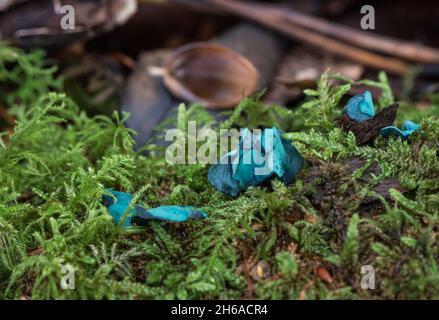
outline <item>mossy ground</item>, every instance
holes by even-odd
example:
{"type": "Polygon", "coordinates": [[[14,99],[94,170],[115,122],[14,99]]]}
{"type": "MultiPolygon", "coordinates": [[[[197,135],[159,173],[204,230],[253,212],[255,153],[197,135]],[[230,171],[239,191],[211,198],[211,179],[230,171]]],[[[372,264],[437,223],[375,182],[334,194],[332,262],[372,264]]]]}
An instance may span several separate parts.
{"type": "MultiPolygon", "coordinates": [[[[422,132],[413,134],[408,141],[378,138],[372,146],[356,147],[355,137],[337,128],[334,119],[340,112],[340,100],[354,83],[332,86],[327,75],[323,75],[316,90],[307,90],[307,102],[291,111],[277,106],[265,107],[256,98],[244,100],[225,122],[216,123],[200,107],[180,108],[176,121],[182,129],[188,118],[213,127],[271,127],[275,125],[282,129],[308,161],[294,185],[286,186],[275,180],[263,187],[252,188],[235,199],[219,193],[207,183],[207,165],[167,165],[161,147],[148,146],[148,156],[134,152],[130,129],[123,127],[124,116],[89,116],[62,92],[62,81],[54,78],[55,68],[46,68],[41,53],[26,54],[18,50],[2,46],[0,50],[0,98],[17,121],[12,134],[4,133],[0,149],[0,298],[63,299],[83,298],[94,299],[163,299],[214,299],[219,298],[306,299],[375,298],[384,299],[439,298],[439,163],[438,156],[439,126],[437,101],[424,113],[416,112],[408,105],[399,109],[398,120],[409,118],[422,124],[422,132]],[[145,228],[123,229],[114,224],[101,202],[103,190],[110,187],[134,194],[136,202],[148,207],[167,204],[192,205],[204,209],[209,219],[183,224],[152,222],[145,228]],[[64,290],[60,288],[61,268],[66,264],[74,266],[76,280],[76,290],[64,290]],[[367,291],[361,288],[361,265],[373,265],[376,273],[376,289],[367,291]],[[405,190],[404,194],[394,189],[388,190],[388,198],[372,190],[382,181],[393,176],[405,190]],[[348,159],[363,160],[365,165],[351,173],[345,170],[348,159]],[[365,183],[361,177],[370,166],[380,167],[365,183]],[[365,198],[376,200],[374,208],[365,210],[365,198]],[[325,190],[324,195],[316,200],[318,190],[325,190]]],[[[383,73],[378,82],[365,81],[361,83],[382,88],[379,108],[392,103],[394,98],[383,73]]]]}

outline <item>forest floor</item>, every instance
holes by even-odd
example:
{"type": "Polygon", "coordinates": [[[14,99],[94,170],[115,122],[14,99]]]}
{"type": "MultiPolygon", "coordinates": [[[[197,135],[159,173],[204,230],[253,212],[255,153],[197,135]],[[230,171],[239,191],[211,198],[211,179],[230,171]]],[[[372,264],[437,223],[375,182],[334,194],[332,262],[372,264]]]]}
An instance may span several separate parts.
{"type": "Polygon", "coordinates": [[[264,186],[251,188],[234,199],[217,191],[207,181],[208,165],[168,165],[165,160],[163,147],[152,145],[146,146],[147,154],[133,151],[132,131],[123,125],[127,115],[88,115],[63,90],[62,80],[54,76],[56,68],[49,68],[39,52],[26,53],[4,46],[0,51],[0,100],[9,106],[7,118],[16,120],[4,130],[0,146],[0,299],[231,299],[242,298],[267,299],[439,299],[439,97],[432,97],[430,107],[421,112],[408,103],[399,100],[397,124],[407,119],[420,123],[422,128],[407,139],[377,137],[372,144],[358,146],[354,135],[339,128],[336,121],[350,88],[360,84],[381,89],[381,96],[376,106],[377,111],[395,102],[385,74],[381,74],[378,81],[365,81],[335,85],[330,76],[323,73],[316,90],[306,90],[306,102],[293,109],[264,105],[255,97],[243,100],[224,122],[218,123],[200,106],[181,107],[174,121],[180,129],[188,119],[213,128],[265,128],[278,127],[305,158],[306,164],[293,184],[286,186],[276,179],[264,186]],[[115,224],[100,201],[105,188],[112,188],[133,194],[135,202],[146,207],[162,205],[191,205],[205,210],[208,219],[180,224],[153,221],[145,227],[122,228],[115,224]],[[60,285],[65,264],[73,267],[75,278],[75,290],[63,290],[60,285]],[[374,269],[375,289],[365,289],[362,280],[365,265],[374,269]]]}

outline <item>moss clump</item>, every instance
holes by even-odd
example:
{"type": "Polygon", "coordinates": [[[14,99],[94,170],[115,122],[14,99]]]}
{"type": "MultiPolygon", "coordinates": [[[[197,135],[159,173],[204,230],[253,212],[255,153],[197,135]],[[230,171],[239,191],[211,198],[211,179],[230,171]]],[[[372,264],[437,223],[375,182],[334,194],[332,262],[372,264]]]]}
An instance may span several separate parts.
{"type": "MultiPolygon", "coordinates": [[[[35,299],[112,298],[199,298],[203,299],[248,297],[275,299],[291,298],[324,299],[351,298],[439,298],[438,248],[439,180],[438,142],[439,134],[438,105],[433,106],[421,122],[423,132],[414,134],[409,141],[377,139],[374,145],[358,147],[352,134],[346,134],[336,127],[334,119],[340,111],[340,100],[353,83],[332,87],[327,75],[323,75],[316,90],[308,90],[308,101],[293,111],[275,106],[266,109],[257,99],[245,99],[224,123],[215,123],[199,108],[179,109],[177,124],[188,118],[208,123],[216,128],[237,126],[268,127],[275,125],[283,129],[308,161],[308,166],[293,185],[286,186],[275,180],[268,187],[252,188],[235,199],[216,192],[207,182],[207,165],[169,166],[160,147],[149,146],[148,156],[134,152],[130,130],[123,126],[126,115],[89,117],[66,95],[39,53],[25,54],[15,49],[2,47],[0,51],[0,90],[17,122],[12,135],[4,135],[0,149],[0,298],[16,299],[22,297],[35,299]],[[204,208],[210,219],[182,225],[152,222],[145,228],[121,229],[114,224],[100,201],[104,189],[110,187],[135,194],[136,202],[148,207],[166,204],[191,205],[204,208]],[[376,273],[376,290],[361,289],[361,265],[373,265],[376,273]],[[75,270],[76,290],[63,290],[60,286],[62,265],[70,264],[75,270]],[[373,191],[382,181],[394,177],[406,193],[391,189],[384,195],[373,191]],[[364,163],[354,171],[345,170],[348,159],[360,159],[364,163]],[[364,199],[373,199],[378,205],[365,211],[364,199]],[[318,202],[315,198],[323,185],[326,193],[318,202]],[[362,179],[364,172],[369,172],[369,180],[362,179]],[[380,170],[368,170],[374,165],[380,170]]],[[[385,77],[381,75],[379,82],[364,81],[383,90],[380,106],[393,102],[393,96],[385,77]]]]}

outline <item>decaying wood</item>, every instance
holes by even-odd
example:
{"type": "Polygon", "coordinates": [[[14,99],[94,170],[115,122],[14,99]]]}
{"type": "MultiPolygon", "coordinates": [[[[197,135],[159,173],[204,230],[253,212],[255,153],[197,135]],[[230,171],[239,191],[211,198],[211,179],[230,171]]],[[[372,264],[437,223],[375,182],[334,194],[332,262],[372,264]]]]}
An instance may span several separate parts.
{"type": "Polygon", "coordinates": [[[361,49],[331,38],[314,31],[309,30],[291,21],[287,20],[283,17],[264,7],[253,5],[252,3],[232,1],[216,0],[206,0],[206,2],[226,11],[246,18],[257,22],[294,38],[324,49],[328,51],[349,59],[371,67],[388,71],[400,75],[405,75],[411,68],[410,64],[395,58],[386,57],[361,49]]]}
{"type": "MultiPolygon", "coordinates": [[[[362,215],[377,214],[382,212],[384,207],[381,201],[376,197],[368,196],[360,199],[352,183],[352,174],[356,171],[366,166],[366,161],[357,157],[353,157],[340,162],[310,161],[311,166],[308,173],[304,178],[304,182],[315,190],[310,196],[311,203],[318,209],[325,213],[344,203],[360,200],[359,204],[362,215]],[[347,185],[349,186],[340,199],[340,185],[347,185]]],[[[407,192],[399,183],[397,179],[392,177],[379,182],[373,186],[372,191],[378,194],[388,201],[392,200],[389,190],[394,189],[403,192],[407,192]]],[[[374,162],[362,171],[362,175],[355,180],[362,188],[374,183],[374,177],[381,175],[382,173],[378,163],[374,162]]]]}
{"type": "MultiPolygon", "coordinates": [[[[390,199],[391,197],[389,191],[391,189],[395,189],[399,191],[400,192],[404,192],[408,191],[401,186],[396,178],[389,178],[382,181],[372,189],[372,191],[377,193],[384,197],[386,199],[390,199]]],[[[376,199],[367,198],[362,202],[365,203],[365,204],[376,199]]]]}
{"type": "Polygon", "coordinates": [[[339,125],[343,130],[347,132],[351,131],[355,136],[357,145],[361,145],[365,144],[369,142],[379,134],[381,128],[388,126],[393,124],[396,118],[397,108],[398,110],[398,105],[396,103],[392,105],[385,108],[376,114],[371,118],[367,120],[360,122],[356,122],[350,119],[349,119],[347,115],[343,115],[337,119],[339,125]]]}

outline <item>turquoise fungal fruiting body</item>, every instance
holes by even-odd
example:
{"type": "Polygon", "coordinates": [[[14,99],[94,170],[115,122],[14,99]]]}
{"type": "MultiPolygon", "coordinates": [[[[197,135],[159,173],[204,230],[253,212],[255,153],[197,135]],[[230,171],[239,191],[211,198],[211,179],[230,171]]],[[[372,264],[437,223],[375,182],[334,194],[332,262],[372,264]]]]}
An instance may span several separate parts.
{"type": "MultiPolygon", "coordinates": [[[[344,107],[342,112],[348,116],[352,120],[356,122],[361,122],[369,119],[375,115],[374,107],[371,95],[369,91],[366,91],[362,94],[356,95],[350,99],[344,107]]],[[[394,126],[388,126],[380,129],[381,136],[387,137],[391,135],[397,136],[403,139],[407,139],[413,132],[420,129],[420,125],[417,124],[409,120],[406,120],[400,129],[394,126]]]]}
{"type": "Polygon", "coordinates": [[[389,137],[387,136],[392,135],[400,137],[403,139],[407,139],[412,133],[420,129],[421,127],[420,125],[413,122],[409,120],[406,120],[400,129],[394,126],[388,126],[381,129],[380,132],[384,137],[389,137]]]}
{"type": "Polygon", "coordinates": [[[125,216],[122,226],[127,227],[131,226],[133,223],[138,224],[143,224],[147,220],[158,220],[174,222],[182,222],[199,219],[207,218],[206,213],[191,206],[161,206],[157,208],[146,209],[136,204],[127,214],[126,212],[132,199],[132,196],[126,193],[110,189],[106,189],[102,200],[113,220],[117,223],[125,216]]]}
{"type": "Polygon", "coordinates": [[[209,168],[208,179],[211,185],[216,189],[221,192],[234,196],[245,190],[250,186],[256,186],[274,176],[278,177],[283,183],[288,184],[292,183],[303,165],[304,160],[300,154],[291,143],[292,142],[282,138],[281,133],[277,128],[265,129],[261,132],[252,134],[248,128],[241,130],[240,135],[239,147],[223,156],[218,164],[213,165],[209,168]],[[267,143],[271,137],[271,142],[267,143]]]}
{"type": "Polygon", "coordinates": [[[372,97],[370,91],[365,90],[363,94],[358,94],[349,99],[347,103],[343,109],[342,113],[347,115],[350,119],[356,122],[361,122],[367,120],[375,115],[374,107],[372,97]]]}
{"type": "Polygon", "coordinates": [[[175,222],[182,222],[194,220],[207,218],[207,214],[200,210],[196,210],[193,206],[178,206],[172,205],[174,206],[161,206],[157,208],[153,208],[147,210],[141,207],[138,207],[138,213],[137,217],[144,220],[159,220],[175,222]]]}
{"type": "Polygon", "coordinates": [[[112,217],[115,223],[119,223],[121,219],[125,216],[122,226],[127,227],[131,225],[131,219],[136,213],[135,208],[131,209],[127,214],[126,212],[132,199],[131,195],[123,192],[116,191],[111,189],[107,189],[102,197],[102,201],[105,207],[106,206],[109,213],[112,217]]]}

